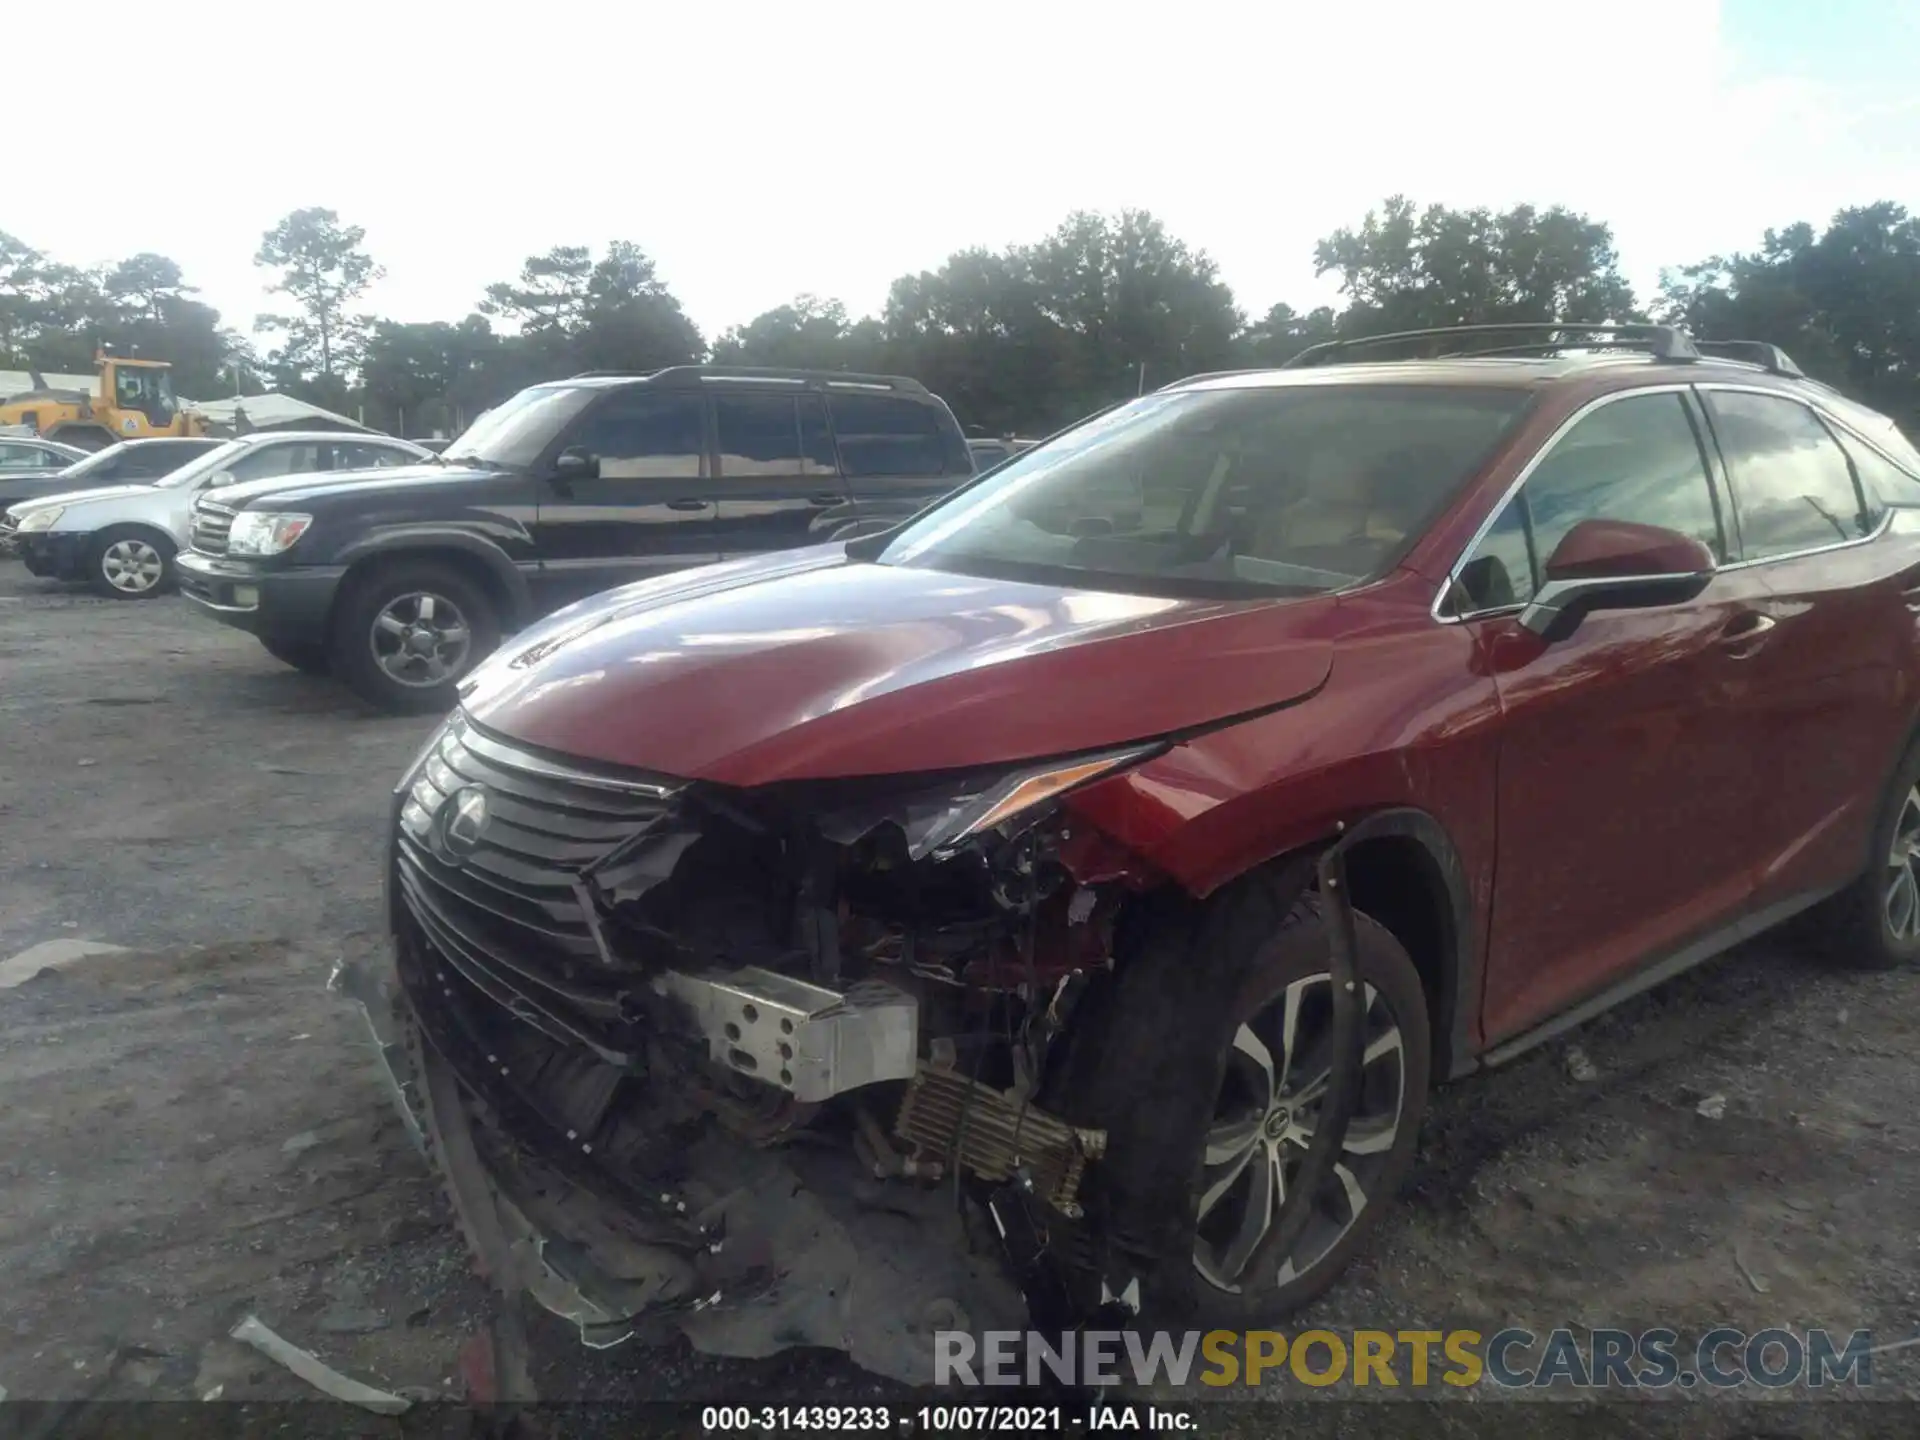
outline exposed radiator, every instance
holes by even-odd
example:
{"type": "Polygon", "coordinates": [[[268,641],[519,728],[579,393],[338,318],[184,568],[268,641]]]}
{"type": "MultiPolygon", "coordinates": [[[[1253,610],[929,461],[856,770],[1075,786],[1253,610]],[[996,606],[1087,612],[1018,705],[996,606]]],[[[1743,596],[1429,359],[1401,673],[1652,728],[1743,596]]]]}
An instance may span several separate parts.
{"type": "Polygon", "coordinates": [[[895,1123],[895,1135],[919,1148],[925,1158],[945,1162],[955,1151],[955,1136],[959,1137],[957,1153],[960,1166],[990,1182],[1008,1182],[1022,1165],[1031,1178],[1037,1195],[1064,1213],[1075,1214],[1086,1161],[1099,1158],[1106,1146],[1106,1131],[1075,1128],[1008,1093],[975,1082],[948,1068],[922,1064],[909,1084],[895,1123]]]}

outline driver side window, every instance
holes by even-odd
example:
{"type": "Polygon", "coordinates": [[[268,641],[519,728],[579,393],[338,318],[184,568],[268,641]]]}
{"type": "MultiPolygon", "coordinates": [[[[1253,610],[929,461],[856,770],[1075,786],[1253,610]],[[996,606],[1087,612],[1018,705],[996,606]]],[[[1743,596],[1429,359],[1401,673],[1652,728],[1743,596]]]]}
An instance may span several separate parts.
{"type": "Polygon", "coordinates": [[[1721,563],[1727,556],[1718,506],[1694,424],[1679,392],[1632,396],[1603,405],[1567,431],[1537,465],[1520,490],[1507,503],[1459,571],[1452,610],[1461,616],[1527,604],[1540,585],[1544,566],[1561,540],[1580,520],[1601,519],[1656,525],[1703,541],[1721,563]]]}

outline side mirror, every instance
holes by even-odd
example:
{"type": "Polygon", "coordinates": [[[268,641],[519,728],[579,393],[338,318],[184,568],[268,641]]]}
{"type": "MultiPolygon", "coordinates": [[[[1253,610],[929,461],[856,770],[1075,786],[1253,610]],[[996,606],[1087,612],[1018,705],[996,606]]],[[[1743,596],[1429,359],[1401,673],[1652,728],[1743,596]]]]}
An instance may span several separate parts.
{"type": "Polygon", "coordinates": [[[1545,638],[1594,609],[1670,605],[1696,597],[1712,579],[1717,561],[1703,542],[1664,527],[1598,519],[1579,522],[1565,535],[1544,564],[1544,582],[1518,617],[1521,627],[1545,638]]]}
{"type": "Polygon", "coordinates": [[[555,458],[551,479],[558,484],[597,479],[600,474],[599,458],[583,446],[575,445],[565,449],[555,458]]]}
{"type": "Polygon", "coordinates": [[[237,479],[231,471],[221,470],[213,473],[202,482],[202,489],[218,489],[238,483],[237,479]]]}

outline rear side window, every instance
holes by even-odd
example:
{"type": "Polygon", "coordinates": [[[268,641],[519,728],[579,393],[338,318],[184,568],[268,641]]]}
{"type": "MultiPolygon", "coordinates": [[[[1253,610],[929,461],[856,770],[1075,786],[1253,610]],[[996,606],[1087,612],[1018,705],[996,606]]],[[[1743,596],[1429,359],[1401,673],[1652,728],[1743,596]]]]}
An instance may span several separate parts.
{"type": "Polygon", "coordinates": [[[359,469],[393,467],[413,463],[416,457],[395,448],[359,442],[346,442],[334,444],[335,469],[359,469]]]}
{"type": "Polygon", "coordinates": [[[1746,558],[1759,559],[1790,554],[1862,538],[1874,528],[1856,488],[1849,460],[1826,427],[1807,406],[1787,398],[1743,392],[1711,391],[1705,396],[1726,465],[1746,558]]]}
{"type": "Polygon", "coordinates": [[[240,456],[226,468],[237,480],[244,481],[315,472],[321,468],[320,445],[315,442],[292,442],[259,446],[240,456]]]}
{"type": "Polygon", "coordinates": [[[1876,526],[1890,504],[1920,502],[1920,478],[1901,468],[1870,445],[1845,430],[1837,429],[1833,432],[1853,465],[1862,491],[1863,508],[1868,524],[1876,526]]]}
{"type": "Polygon", "coordinates": [[[603,479],[699,478],[704,472],[704,398],[698,395],[653,393],[637,390],[615,394],[589,413],[568,444],[581,447],[598,458],[603,479]]]}
{"type": "Polygon", "coordinates": [[[722,394],[713,397],[721,477],[790,476],[802,471],[802,457],[796,398],[785,395],[722,394]]]}
{"type": "MultiPolygon", "coordinates": [[[[892,397],[835,394],[829,398],[834,430],[848,477],[928,477],[941,475],[958,468],[949,464],[949,446],[937,411],[931,405],[892,397]]],[[[971,471],[971,461],[962,461],[959,473],[971,471]]]]}
{"type": "Polygon", "coordinates": [[[1546,561],[1573,526],[1587,519],[1606,519],[1661,526],[1701,540],[1723,561],[1726,549],[1700,442],[1679,393],[1634,396],[1606,404],[1579,421],[1552,446],[1476,547],[1459,574],[1460,610],[1470,612],[1526,604],[1537,590],[1546,561]]]}
{"type": "Polygon", "coordinates": [[[0,469],[40,469],[55,468],[65,463],[64,458],[35,446],[0,444],[0,469]]]}

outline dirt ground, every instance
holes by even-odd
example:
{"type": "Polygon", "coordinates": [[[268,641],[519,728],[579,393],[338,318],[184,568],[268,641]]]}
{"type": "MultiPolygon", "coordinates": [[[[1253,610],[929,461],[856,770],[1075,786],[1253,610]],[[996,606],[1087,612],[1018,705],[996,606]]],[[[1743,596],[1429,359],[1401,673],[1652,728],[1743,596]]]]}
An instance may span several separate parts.
{"type": "MultiPolygon", "coordinates": [[[[335,686],[282,668],[247,638],[205,622],[180,601],[109,603],[34,580],[0,560],[0,961],[42,941],[79,940],[122,946],[0,992],[0,1384],[11,1397],[304,1398],[303,1382],[223,1337],[248,1312],[368,1384],[441,1395],[458,1391],[461,1347],[490,1319],[492,1301],[468,1270],[436,1188],[390,1111],[357,1013],[324,987],[334,961],[378,946],[378,858],[386,792],[431,723],[370,717],[335,686]]],[[[1438,1096],[1409,1193],[1346,1280],[1291,1327],[1549,1329],[1556,1325],[1872,1329],[1883,1343],[1920,1334],[1920,1070],[1913,1065],[1920,974],[1863,977],[1822,969],[1772,937],[1652,993],[1560,1045],[1438,1096]]],[[[836,1356],[808,1353],[747,1365],[674,1350],[582,1352],[564,1326],[529,1320],[533,1381],[546,1398],[851,1399],[892,1393],[836,1356]]],[[[1746,1404],[1689,1404],[1688,1434],[1864,1434],[1894,1412],[1869,1402],[1820,1406],[1821,1421],[1755,1428],[1746,1404]]],[[[1920,1346],[1876,1356],[1874,1398],[1912,1401],[1920,1391],[1920,1346]]],[[[1425,1433],[1472,1433],[1469,1405],[1425,1433]]]]}

